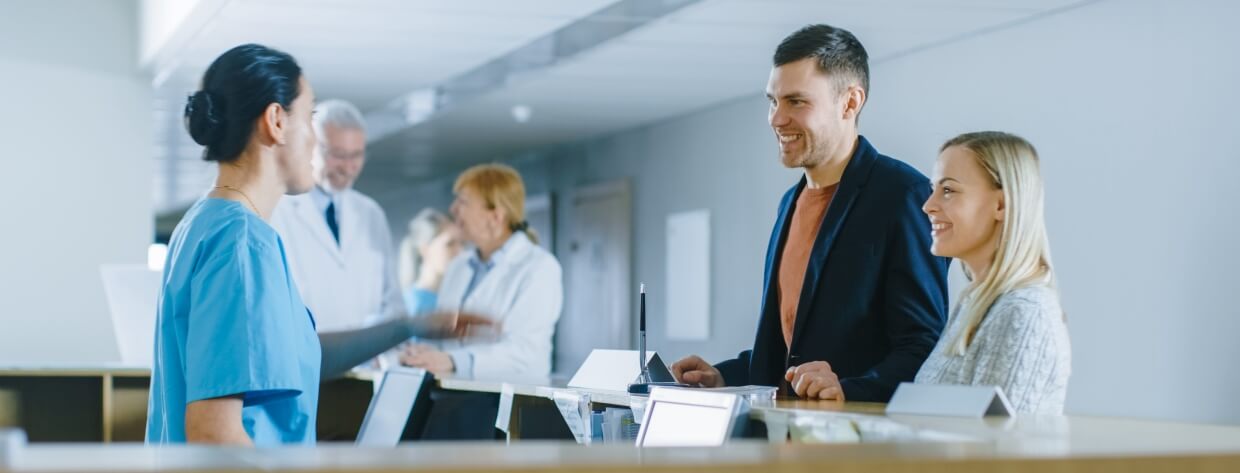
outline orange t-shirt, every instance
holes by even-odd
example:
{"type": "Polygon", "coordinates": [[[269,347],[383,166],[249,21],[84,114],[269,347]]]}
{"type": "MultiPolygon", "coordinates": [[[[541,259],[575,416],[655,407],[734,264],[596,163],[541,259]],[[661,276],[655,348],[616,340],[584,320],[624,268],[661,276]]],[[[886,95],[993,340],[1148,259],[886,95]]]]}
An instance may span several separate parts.
{"type": "Polygon", "coordinates": [[[827,209],[835,194],[838,184],[816,189],[804,188],[796,201],[792,218],[779,262],[778,273],[778,293],[782,331],[786,347],[790,349],[801,293],[810,256],[822,221],[827,209]]]}

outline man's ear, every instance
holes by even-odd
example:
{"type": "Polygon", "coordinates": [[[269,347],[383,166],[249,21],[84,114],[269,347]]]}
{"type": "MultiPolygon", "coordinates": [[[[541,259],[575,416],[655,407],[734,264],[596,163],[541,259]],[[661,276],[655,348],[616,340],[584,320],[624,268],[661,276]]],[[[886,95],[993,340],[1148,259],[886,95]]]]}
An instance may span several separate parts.
{"type": "Polygon", "coordinates": [[[843,119],[848,120],[856,120],[867,99],[865,90],[860,86],[856,84],[850,84],[843,97],[844,102],[843,119]]]}

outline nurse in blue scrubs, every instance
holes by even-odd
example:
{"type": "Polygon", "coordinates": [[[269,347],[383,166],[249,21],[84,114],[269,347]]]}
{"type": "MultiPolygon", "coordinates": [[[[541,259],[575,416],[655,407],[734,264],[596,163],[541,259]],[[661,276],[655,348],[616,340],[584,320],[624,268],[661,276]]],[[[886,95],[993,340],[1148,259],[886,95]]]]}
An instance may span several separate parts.
{"type": "Polygon", "coordinates": [[[438,313],[392,320],[357,331],[316,334],[313,315],[305,308],[289,271],[282,241],[267,221],[280,196],[307,192],[313,184],[310,162],[316,139],[310,122],[315,93],[291,55],[252,43],[229,50],[208,66],[199,91],[190,96],[184,113],[187,127],[194,140],[205,147],[204,159],[219,163],[218,177],[212,191],[190,208],[172,235],[157,318],[154,367],[148,415],[147,442],[154,444],[192,442],[267,446],[314,443],[319,379],[338,375],[412,337],[458,337],[472,325],[488,324],[484,317],[451,313],[438,313]]]}

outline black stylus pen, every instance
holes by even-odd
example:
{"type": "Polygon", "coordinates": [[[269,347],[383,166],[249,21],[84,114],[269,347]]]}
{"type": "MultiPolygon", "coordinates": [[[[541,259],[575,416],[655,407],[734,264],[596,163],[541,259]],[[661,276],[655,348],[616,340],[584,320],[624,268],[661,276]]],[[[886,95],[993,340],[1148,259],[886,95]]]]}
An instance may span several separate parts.
{"type": "Polygon", "coordinates": [[[646,362],[647,358],[646,351],[646,296],[644,282],[640,286],[639,331],[639,339],[638,343],[639,347],[640,379],[642,383],[652,383],[648,367],[646,362]]]}

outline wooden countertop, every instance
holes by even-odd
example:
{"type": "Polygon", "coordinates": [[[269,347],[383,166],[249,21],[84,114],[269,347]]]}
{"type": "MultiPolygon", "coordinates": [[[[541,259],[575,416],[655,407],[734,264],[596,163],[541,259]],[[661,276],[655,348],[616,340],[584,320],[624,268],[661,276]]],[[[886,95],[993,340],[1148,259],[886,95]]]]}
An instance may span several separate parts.
{"type": "Polygon", "coordinates": [[[755,408],[755,416],[767,420],[774,416],[784,416],[783,422],[799,423],[805,428],[813,428],[844,419],[854,421],[861,431],[862,443],[853,445],[913,444],[950,445],[976,444],[986,446],[990,455],[1002,457],[1027,457],[1050,458],[1090,456],[1136,456],[1213,454],[1240,455],[1240,426],[1213,425],[1137,419],[1083,416],[1033,416],[970,418],[895,415],[882,415],[881,404],[805,406],[805,401],[778,402],[776,408],[755,408]],[[803,404],[794,409],[785,406],[792,404],[803,404]]]}
{"type": "Polygon", "coordinates": [[[21,377],[80,377],[109,375],[120,377],[150,377],[151,369],[146,367],[118,364],[106,363],[97,365],[79,364],[30,364],[0,365],[0,376],[21,377]]]}
{"type": "Polygon", "coordinates": [[[317,448],[284,448],[255,450],[201,447],[83,446],[58,445],[29,447],[9,470],[0,465],[0,471],[24,472],[267,471],[343,471],[366,472],[422,471],[429,472],[486,472],[505,471],[588,472],[641,471],[645,473],[679,471],[744,472],[794,472],[829,471],[833,473],[940,472],[1124,471],[1141,472],[1166,471],[1240,471],[1240,454],[1234,444],[1228,452],[1200,451],[1169,455],[1138,451],[1123,456],[1076,452],[1054,455],[1037,448],[1028,452],[1016,447],[983,443],[822,445],[780,444],[746,441],[733,443],[724,448],[639,449],[624,445],[586,446],[557,442],[526,442],[511,446],[494,443],[439,443],[415,444],[394,449],[363,449],[345,445],[322,445],[317,448]]]}
{"type": "MultiPolygon", "coordinates": [[[[1138,472],[1173,471],[1240,472],[1240,426],[1207,425],[1147,420],[1075,416],[1020,416],[1012,418],[961,418],[883,415],[883,404],[793,400],[779,400],[774,407],[756,407],[751,414],[769,423],[783,423],[800,443],[771,443],[755,440],[736,440],[721,448],[642,449],[618,444],[582,446],[569,442],[524,441],[515,443],[410,443],[394,449],[365,449],[346,444],[321,444],[316,448],[294,447],[255,450],[190,446],[147,447],[136,444],[91,445],[41,444],[22,446],[9,464],[0,459],[0,472],[66,472],[226,471],[485,472],[608,472],[640,470],[644,473],[680,471],[883,473],[888,472],[945,473],[1054,471],[1058,472],[1113,471],[1138,472]],[[822,434],[842,425],[860,435],[842,439],[822,434]]],[[[498,392],[505,382],[444,379],[440,385],[446,389],[498,392]]],[[[506,383],[514,393],[543,396],[563,388],[554,382],[545,384],[506,383]]],[[[613,397],[628,399],[627,393],[591,392],[592,399],[613,397]]]]}

